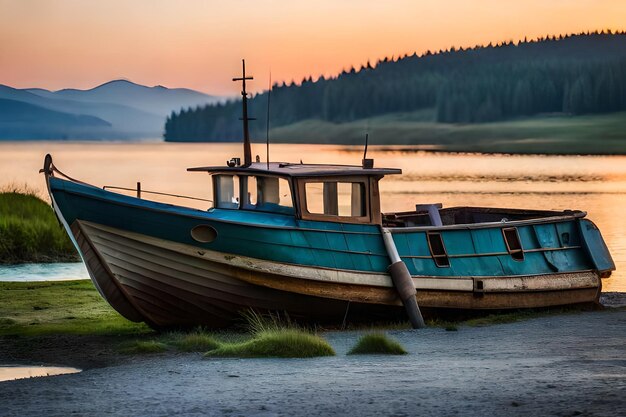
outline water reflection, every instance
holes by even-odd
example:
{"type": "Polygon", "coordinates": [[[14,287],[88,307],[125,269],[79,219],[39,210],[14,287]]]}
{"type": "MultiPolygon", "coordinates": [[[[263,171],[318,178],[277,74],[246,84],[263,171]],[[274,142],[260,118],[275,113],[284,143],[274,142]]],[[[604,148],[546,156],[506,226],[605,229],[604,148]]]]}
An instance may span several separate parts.
{"type": "Polygon", "coordinates": [[[0,365],[0,381],[6,381],[36,377],[42,377],[78,373],[82,371],[76,368],[68,367],[35,366],[4,366],[0,365]]]}

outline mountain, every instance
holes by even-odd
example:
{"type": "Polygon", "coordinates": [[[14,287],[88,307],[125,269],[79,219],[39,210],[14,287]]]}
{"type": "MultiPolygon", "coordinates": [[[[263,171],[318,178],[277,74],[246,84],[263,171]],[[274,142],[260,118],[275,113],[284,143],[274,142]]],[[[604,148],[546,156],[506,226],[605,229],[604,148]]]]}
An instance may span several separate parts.
{"type": "MultiPolygon", "coordinates": [[[[133,107],[109,103],[87,102],[57,98],[53,95],[41,96],[25,90],[21,90],[6,86],[0,84],[0,99],[8,99],[26,103],[52,110],[76,115],[81,114],[91,115],[105,120],[111,124],[111,128],[106,131],[99,131],[99,139],[116,139],[157,137],[162,135],[163,116],[147,112],[133,107]]],[[[35,122],[34,129],[40,131],[35,122]]],[[[82,139],[79,137],[71,137],[75,139],[82,139]]],[[[7,136],[0,131],[0,135],[7,136]]]]}
{"type": "MultiPolygon", "coordinates": [[[[41,108],[66,114],[92,116],[109,124],[107,128],[102,127],[91,131],[72,128],[57,138],[86,139],[116,139],[157,138],[162,136],[165,118],[170,112],[203,104],[219,102],[221,98],[182,88],[170,89],[161,86],[148,87],[123,80],[116,80],[88,90],[67,89],[56,91],[51,91],[39,88],[17,89],[0,84],[0,99],[10,100],[12,104],[23,103],[29,104],[35,107],[19,107],[19,115],[30,109],[41,108]]],[[[31,131],[26,127],[21,127],[21,137],[54,139],[58,128],[46,131],[48,125],[45,120],[40,121],[35,118],[30,120],[31,131]]],[[[0,137],[8,139],[14,130],[3,130],[0,126],[0,137]]],[[[43,115],[40,110],[33,115],[43,115]]],[[[18,114],[17,110],[8,114],[18,114]]],[[[6,102],[5,111],[9,108],[6,102]]]]}
{"type": "Polygon", "coordinates": [[[114,80],[87,90],[65,89],[54,92],[41,89],[29,89],[25,91],[44,97],[64,99],[92,103],[106,103],[132,107],[161,116],[167,116],[173,111],[179,111],[183,108],[195,107],[201,105],[220,102],[222,97],[212,96],[192,90],[183,88],[168,88],[161,86],[148,87],[125,80],[114,80]]]}
{"type": "MultiPolygon", "coordinates": [[[[453,127],[458,124],[480,124],[546,115],[574,116],[626,111],[626,33],[597,32],[584,34],[548,37],[532,41],[509,42],[466,49],[458,48],[392,59],[386,58],[373,65],[368,63],[358,70],[352,68],[329,80],[322,77],[315,81],[310,77],[303,79],[300,84],[274,85],[271,94],[271,127],[292,133],[294,142],[300,134],[310,137],[309,132],[301,131],[306,126],[322,126],[329,123],[341,125],[362,121],[361,139],[370,120],[402,120],[402,114],[428,114],[429,118],[418,122],[453,127]],[[304,123],[315,120],[321,123],[304,123]]],[[[239,120],[241,103],[233,101],[180,112],[167,119],[165,137],[166,141],[239,141],[243,134],[239,120]]],[[[249,102],[249,115],[260,118],[267,113],[267,92],[255,96],[249,102]]],[[[265,137],[265,123],[261,121],[251,124],[251,133],[257,137],[265,137]]],[[[377,137],[377,143],[389,144],[398,143],[393,136],[377,137]]]]}
{"type": "Polygon", "coordinates": [[[107,131],[111,124],[97,117],[86,115],[77,115],[55,111],[21,101],[0,99],[0,139],[46,139],[67,138],[77,135],[87,137],[95,132],[107,131]]]}

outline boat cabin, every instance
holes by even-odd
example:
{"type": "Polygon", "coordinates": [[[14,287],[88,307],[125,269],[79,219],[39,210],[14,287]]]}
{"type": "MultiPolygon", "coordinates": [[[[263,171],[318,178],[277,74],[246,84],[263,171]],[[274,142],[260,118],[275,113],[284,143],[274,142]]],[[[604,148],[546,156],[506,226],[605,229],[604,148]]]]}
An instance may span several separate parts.
{"type": "Polygon", "coordinates": [[[556,211],[490,208],[482,207],[456,207],[442,208],[442,204],[417,204],[414,211],[381,213],[378,181],[386,175],[401,174],[401,169],[385,168],[370,168],[358,166],[278,163],[264,163],[256,162],[247,167],[238,165],[232,166],[187,168],[193,172],[208,172],[212,177],[214,207],[218,209],[242,210],[292,215],[299,219],[330,222],[380,225],[397,228],[450,226],[455,227],[466,227],[495,222],[506,223],[514,221],[564,216],[585,217],[585,212],[567,210],[562,212],[556,211]]]}
{"type": "Polygon", "coordinates": [[[380,208],[378,181],[386,174],[401,174],[401,169],[375,168],[366,168],[359,166],[274,163],[257,163],[248,166],[200,167],[187,169],[193,172],[208,172],[212,177],[215,208],[224,209],[257,211],[293,215],[300,219],[348,223],[381,224],[382,219],[380,208]]]}

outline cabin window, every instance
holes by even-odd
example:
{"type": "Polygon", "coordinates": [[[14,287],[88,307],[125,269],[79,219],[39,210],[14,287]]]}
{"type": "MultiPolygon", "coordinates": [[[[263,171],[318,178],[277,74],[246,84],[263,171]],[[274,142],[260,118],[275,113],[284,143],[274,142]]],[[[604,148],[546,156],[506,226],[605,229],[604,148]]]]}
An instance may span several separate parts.
{"type": "Polygon", "coordinates": [[[293,204],[289,182],[284,178],[265,176],[246,176],[242,183],[242,194],[244,197],[243,209],[294,214],[293,204]]]}
{"type": "Polygon", "coordinates": [[[427,238],[430,251],[433,259],[437,267],[449,267],[450,265],[447,253],[442,238],[441,234],[437,232],[427,232],[427,238]]]}
{"type": "Polygon", "coordinates": [[[306,209],[308,213],[344,217],[363,217],[367,215],[366,204],[366,191],[365,184],[361,182],[353,182],[322,181],[318,182],[308,182],[305,184],[306,200],[306,209]]]}
{"type": "Polygon", "coordinates": [[[256,208],[257,202],[258,191],[257,189],[259,184],[256,177],[247,177],[247,189],[243,191],[246,196],[245,204],[245,208],[249,208],[251,206],[256,208]]]}
{"type": "Polygon", "coordinates": [[[215,199],[215,204],[217,208],[235,209],[239,208],[239,177],[235,175],[214,175],[215,199]]]}
{"type": "Polygon", "coordinates": [[[520,261],[524,261],[524,251],[522,247],[517,228],[515,226],[510,228],[503,228],[502,231],[507,250],[508,252],[514,260],[520,261]]]}

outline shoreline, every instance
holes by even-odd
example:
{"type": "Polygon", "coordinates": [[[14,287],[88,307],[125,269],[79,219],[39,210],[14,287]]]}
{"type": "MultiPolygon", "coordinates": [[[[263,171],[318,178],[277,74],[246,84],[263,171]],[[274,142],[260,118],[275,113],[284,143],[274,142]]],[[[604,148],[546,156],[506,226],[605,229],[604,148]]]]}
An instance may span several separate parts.
{"type": "MultiPolygon", "coordinates": [[[[482,327],[460,327],[456,332],[434,327],[418,330],[389,330],[389,334],[406,348],[409,354],[398,357],[383,355],[346,355],[363,331],[328,332],[323,335],[337,352],[337,356],[307,359],[208,359],[197,353],[165,353],[119,357],[114,362],[106,362],[108,347],[99,345],[97,338],[65,339],[66,347],[88,351],[101,360],[77,374],[0,382],[0,399],[5,416],[71,415],[128,415],[143,416],[168,415],[308,415],[433,415],[525,416],[530,415],[586,415],[614,417],[626,403],[623,395],[626,358],[623,343],[626,336],[626,309],[607,308],[603,311],[597,311],[539,317],[523,321],[482,327]]],[[[68,355],[61,344],[53,346],[42,342],[42,348],[59,355],[68,355]]],[[[26,340],[18,337],[13,343],[26,340]]]]}
{"type": "MultiPolygon", "coordinates": [[[[32,314],[20,327],[11,322],[0,302],[0,365],[35,365],[68,366],[84,369],[102,368],[131,362],[140,357],[152,355],[132,355],[121,353],[120,346],[129,341],[156,338],[159,334],[143,324],[129,322],[118,315],[97,295],[89,280],[46,282],[12,283],[0,282],[0,301],[3,287],[22,287],[28,291],[35,289],[52,292],[53,297],[59,297],[54,289],[84,292],[91,300],[87,305],[77,304],[73,308],[61,307],[62,313],[58,314],[55,305],[45,305],[43,299],[30,300],[16,316],[32,314]],[[45,317],[49,323],[42,322],[40,317],[45,317]]],[[[626,292],[608,292],[602,294],[600,299],[602,308],[597,311],[548,309],[543,311],[501,314],[451,323],[435,321],[428,326],[427,331],[442,330],[464,331],[470,329],[515,324],[522,326],[535,320],[557,321],[564,317],[588,317],[605,312],[626,312],[626,292]]],[[[403,331],[400,326],[367,326],[357,326],[349,330],[321,329],[321,333],[325,335],[360,332],[374,329],[389,332],[403,331]]],[[[165,357],[182,355],[175,351],[168,351],[157,355],[165,357]]],[[[241,329],[226,329],[219,332],[241,333],[241,329]]]]}
{"type": "MultiPolygon", "coordinates": [[[[493,144],[489,143],[466,146],[453,143],[408,143],[404,140],[393,143],[368,144],[369,151],[385,152],[392,151],[452,154],[505,155],[544,156],[597,156],[618,157],[626,155],[626,138],[620,140],[625,143],[613,149],[598,149],[594,143],[585,144],[584,151],[562,151],[570,145],[581,145],[580,141],[565,141],[556,148],[544,148],[540,151],[534,150],[532,145],[523,143],[529,139],[513,140],[504,145],[510,145],[510,150],[499,142],[493,144]]],[[[235,141],[169,141],[162,139],[151,138],[146,140],[140,139],[118,140],[113,139],[75,140],[45,139],[27,139],[23,140],[7,139],[0,139],[0,145],[39,144],[45,143],[71,145],[105,145],[109,144],[120,145],[162,144],[167,145],[239,145],[239,140],[235,141]]],[[[277,138],[272,142],[276,145],[301,146],[321,146],[336,147],[344,150],[362,153],[363,144],[359,142],[360,138],[352,142],[316,142],[312,141],[302,142],[293,141],[277,138]]],[[[266,142],[252,140],[251,145],[264,145],[266,142]]]]}

